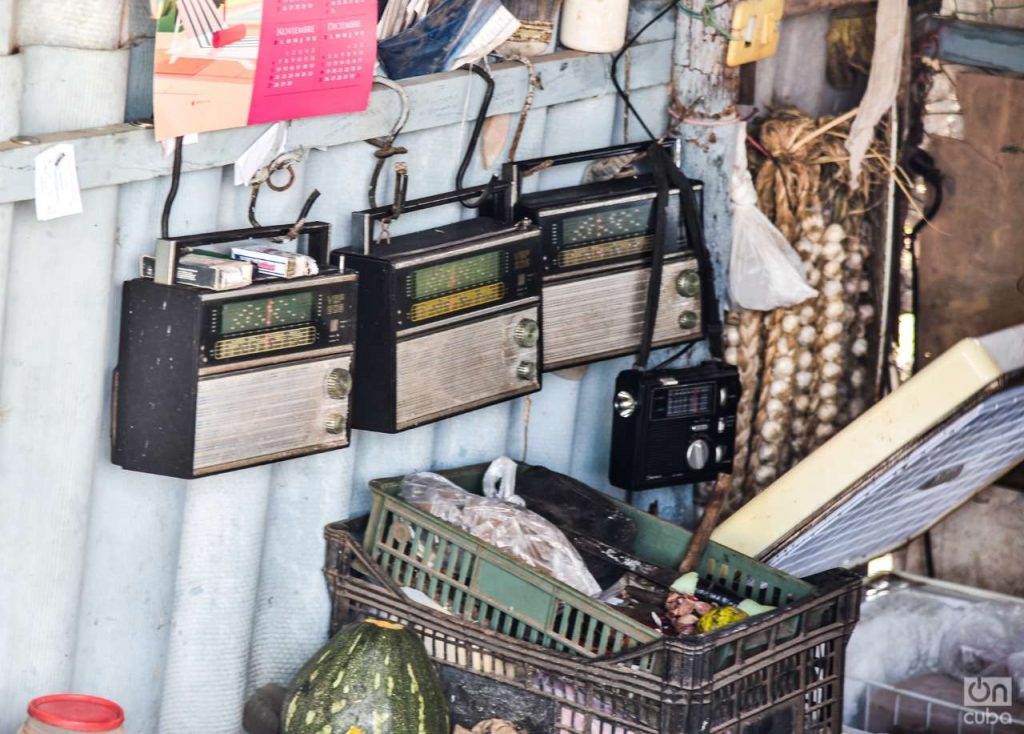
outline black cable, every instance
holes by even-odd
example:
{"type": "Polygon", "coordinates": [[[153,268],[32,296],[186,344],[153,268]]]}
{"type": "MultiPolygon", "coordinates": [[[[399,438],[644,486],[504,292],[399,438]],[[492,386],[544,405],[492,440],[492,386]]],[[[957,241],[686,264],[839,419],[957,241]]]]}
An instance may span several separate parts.
{"type": "MultiPolygon", "coordinates": [[[[470,71],[483,79],[485,83],[485,92],[477,115],[469,142],[459,167],[456,179],[456,189],[461,191],[465,188],[464,179],[479,141],[480,137],[495,90],[495,82],[492,76],[483,68],[475,64],[467,66],[470,71]]],[[[478,208],[489,199],[495,179],[493,176],[479,197],[462,201],[463,206],[470,208],[478,208]]]]}
{"type": "Polygon", "coordinates": [[[679,350],[657,365],[652,369],[655,371],[662,369],[667,365],[684,356],[690,352],[695,346],[696,342],[690,342],[684,346],[679,350]]]}
{"type": "Polygon", "coordinates": [[[626,43],[613,59],[611,67],[611,78],[614,88],[628,110],[637,120],[649,138],[654,139],[656,137],[632,104],[627,91],[623,89],[618,80],[617,70],[619,62],[624,55],[651,26],[678,5],[678,0],[672,0],[637,32],[626,43]]]}
{"type": "Polygon", "coordinates": [[[161,217],[161,238],[165,240],[169,239],[169,224],[172,207],[178,191],[180,180],[182,165],[182,157],[183,137],[178,137],[175,141],[174,153],[173,157],[170,187],[166,196],[161,217]]]}

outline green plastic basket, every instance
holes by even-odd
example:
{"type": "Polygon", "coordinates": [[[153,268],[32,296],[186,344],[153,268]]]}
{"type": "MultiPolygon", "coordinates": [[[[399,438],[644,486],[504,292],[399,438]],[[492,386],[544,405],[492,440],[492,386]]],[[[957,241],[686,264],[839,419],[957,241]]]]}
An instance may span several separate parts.
{"type": "MultiPolygon", "coordinates": [[[[662,638],[658,632],[559,581],[504,554],[466,532],[408,504],[399,497],[401,476],[370,481],[374,501],[363,545],[373,560],[399,585],[419,590],[453,615],[517,639],[592,658],[616,654],[662,638]]],[[[697,570],[709,585],[762,603],[782,608],[810,595],[815,589],[807,583],[711,542],[703,555],[697,570]]],[[[618,506],[636,522],[639,536],[633,553],[646,562],[673,568],[679,564],[692,536],[688,531],[621,502],[618,506]]],[[[437,472],[468,491],[480,494],[486,464],[437,472]]],[[[634,663],[646,669],[654,663],[641,658],[634,663]]]]}

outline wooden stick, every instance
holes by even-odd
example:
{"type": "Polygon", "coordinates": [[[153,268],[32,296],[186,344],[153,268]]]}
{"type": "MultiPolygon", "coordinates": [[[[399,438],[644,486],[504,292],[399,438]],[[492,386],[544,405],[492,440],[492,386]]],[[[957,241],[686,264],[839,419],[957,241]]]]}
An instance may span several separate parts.
{"type": "Polygon", "coordinates": [[[732,489],[732,476],[727,474],[720,474],[716,483],[704,512],[703,518],[694,534],[684,557],[678,568],[679,574],[684,574],[696,569],[721,514],[726,499],[732,489]]]}

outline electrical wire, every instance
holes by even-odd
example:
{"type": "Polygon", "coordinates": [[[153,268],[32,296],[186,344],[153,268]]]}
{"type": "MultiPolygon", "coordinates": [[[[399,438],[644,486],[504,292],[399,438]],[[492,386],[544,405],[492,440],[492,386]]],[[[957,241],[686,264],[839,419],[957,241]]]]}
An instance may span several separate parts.
{"type": "Polygon", "coordinates": [[[624,55],[635,45],[638,40],[648,29],[672,10],[676,8],[681,12],[691,17],[700,19],[706,27],[710,28],[716,33],[731,39],[731,33],[722,29],[714,18],[713,11],[727,4],[730,0],[721,0],[716,3],[712,3],[708,0],[699,11],[694,11],[681,4],[679,0],[672,0],[658,12],[628,40],[624,46],[613,58],[611,69],[611,80],[616,92],[623,102],[628,112],[633,114],[650,139],[656,139],[655,135],[631,102],[628,91],[623,88],[618,79],[618,65],[624,55]]]}
{"type": "MultiPolygon", "coordinates": [[[[485,83],[485,90],[469,141],[458,170],[456,178],[456,187],[458,191],[464,188],[464,179],[479,141],[495,90],[495,80],[483,67],[473,64],[468,67],[470,71],[483,79],[485,83]]],[[[470,208],[478,208],[489,199],[495,180],[493,176],[479,197],[462,201],[463,206],[470,208]]]]}
{"type": "Polygon", "coordinates": [[[182,158],[183,138],[179,137],[175,140],[170,187],[166,196],[161,217],[161,238],[165,240],[170,239],[169,230],[169,226],[171,211],[179,188],[182,165],[182,158]]]}
{"type": "Polygon", "coordinates": [[[654,367],[654,371],[662,369],[667,365],[688,354],[695,346],[695,342],[690,342],[679,350],[654,367]]]}
{"type": "Polygon", "coordinates": [[[653,139],[656,137],[639,113],[632,104],[628,92],[624,90],[618,79],[618,67],[619,63],[628,50],[633,47],[644,32],[678,5],[678,0],[672,0],[627,41],[621,50],[614,56],[611,67],[611,79],[616,92],[623,102],[628,112],[633,114],[649,138],[653,139]]]}

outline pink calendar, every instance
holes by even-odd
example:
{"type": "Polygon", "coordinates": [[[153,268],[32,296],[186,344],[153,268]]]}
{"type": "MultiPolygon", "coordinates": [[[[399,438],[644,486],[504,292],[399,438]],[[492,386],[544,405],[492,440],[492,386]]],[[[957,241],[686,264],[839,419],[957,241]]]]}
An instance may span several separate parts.
{"type": "Polygon", "coordinates": [[[367,105],[376,55],[377,0],[176,0],[163,4],[158,26],[154,79],[154,111],[157,140],[192,133],[318,115],[335,114],[363,110],[367,105]]]}

